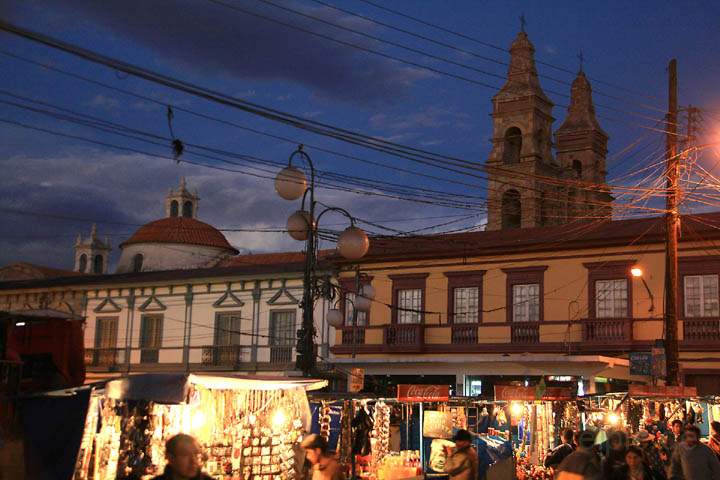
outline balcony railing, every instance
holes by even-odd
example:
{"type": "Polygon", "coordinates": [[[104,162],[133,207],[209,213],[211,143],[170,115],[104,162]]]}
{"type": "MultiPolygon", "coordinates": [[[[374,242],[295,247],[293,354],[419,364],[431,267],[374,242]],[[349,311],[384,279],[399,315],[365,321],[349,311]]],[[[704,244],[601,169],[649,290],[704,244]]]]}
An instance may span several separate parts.
{"type": "Polygon", "coordinates": [[[207,366],[217,366],[234,367],[244,362],[250,362],[250,355],[246,348],[239,345],[228,345],[226,346],[204,346],[202,352],[202,365],[207,366]]]}
{"type": "Polygon", "coordinates": [[[582,321],[582,329],[583,341],[587,342],[604,343],[627,342],[632,341],[632,323],[630,319],[609,319],[604,318],[600,319],[587,319],[582,321]]]}
{"type": "Polygon", "coordinates": [[[521,344],[534,344],[539,342],[540,338],[539,326],[540,326],[539,322],[516,322],[511,325],[511,339],[512,343],[521,344]]]}
{"type": "Polygon", "coordinates": [[[384,326],[384,344],[387,351],[393,352],[418,353],[423,351],[424,343],[424,326],[421,324],[395,324],[384,326]]]}
{"type": "Polygon", "coordinates": [[[117,366],[119,363],[119,355],[122,349],[112,348],[97,348],[93,349],[85,349],[85,363],[87,366],[98,367],[107,367],[111,368],[117,366]]]}
{"type": "Polygon", "coordinates": [[[452,326],[452,335],[451,340],[454,345],[470,345],[478,343],[478,326],[475,324],[456,324],[452,326]]]}
{"type": "Polygon", "coordinates": [[[707,343],[720,341],[720,318],[704,318],[700,319],[684,319],[684,341],[692,343],[707,343]]]}
{"type": "Polygon", "coordinates": [[[284,364],[293,362],[293,348],[290,346],[271,346],[270,353],[270,364],[284,364]]]}
{"type": "Polygon", "coordinates": [[[343,345],[361,345],[365,343],[365,327],[344,327],[342,331],[342,341],[341,339],[343,345]]]}

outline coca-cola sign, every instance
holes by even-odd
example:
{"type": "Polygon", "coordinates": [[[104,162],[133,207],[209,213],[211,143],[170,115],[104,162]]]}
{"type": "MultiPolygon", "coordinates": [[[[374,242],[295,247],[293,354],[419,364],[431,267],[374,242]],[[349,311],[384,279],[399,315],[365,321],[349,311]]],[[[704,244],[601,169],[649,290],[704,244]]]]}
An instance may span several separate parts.
{"type": "Polygon", "coordinates": [[[450,387],[447,385],[429,385],[399,384],[397,397],[399,401],[418,402],[440,402],[449,400],[450,387]]]}
{"type": "Polygon", "coordinates": [[[555,400],[569,400],[573,397],[571,389],[562,387],[546,387],[544,391],[540,391],[535,387],[531,387],[504,385],[494,385],[495,400],[512,401],[555,400]]]}

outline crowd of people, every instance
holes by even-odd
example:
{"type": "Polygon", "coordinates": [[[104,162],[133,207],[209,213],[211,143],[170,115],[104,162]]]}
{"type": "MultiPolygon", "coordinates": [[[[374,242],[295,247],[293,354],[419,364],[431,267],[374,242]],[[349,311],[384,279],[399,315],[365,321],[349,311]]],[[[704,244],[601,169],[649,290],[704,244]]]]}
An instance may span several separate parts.
{"type": "Polygon", "coordinates": [[[698,427],[692,424],[685,425],[679,420],[673,420],[666,436],[642,430],[632,438],[621,431],[614,431],[609,434],[607,442],[599,445],[596,441],[596,433],[591,431],[573,433],[570,429],[562,433],[562,443],[546,455],[545,466],[554,469],[556,480],[720,480],[720,422],[712,422],[710,439],[706,444],[701,441],[701,433],[698,427]]]}

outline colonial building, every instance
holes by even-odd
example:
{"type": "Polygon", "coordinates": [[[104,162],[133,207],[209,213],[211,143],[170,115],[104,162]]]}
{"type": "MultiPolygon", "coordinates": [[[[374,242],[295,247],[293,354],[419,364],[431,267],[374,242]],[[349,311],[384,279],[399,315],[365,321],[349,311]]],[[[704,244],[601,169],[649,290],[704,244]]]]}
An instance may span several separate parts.
{"type": "MultiPolygon", "coordinates": [[[[576,225],[414,237],[375,239],[360,266],[365,282],[371,283],[377,293],[368,315],[360,316],[356,327],[349,320],[337,335],[335,364],[365,368],[368,386],[409,382],[417,374],[425,377],[411,382],[457,384],[459,393],[492,395],[493,384],[515,382],[536,383],[542,375],[568,381],[583,380],[587,391],[597,381],[614,380],[618,389],[623,389],[628,381],[650,382],[650,377],[630,375],[628,357],[631,352],[649,352],[656,341],[663,337],[665,247],[662,217],[635,220],[607,221],[581,228],[576,225]]],[[[720,256],[716,243],[720,236],[720,213],[684,217],[680,249],[680,368],[684,382],[697,386],[702,394],[720,392],[720,317],[718,287],[720,256]]],[[[339,260],[341,284],[352,283],[356,268],[339,260]]]]}
{"type": "MultiPolygon", "coordinates": [[[[197,219],[199,196],[188,189],[183,178],[178,189],[170,191],[165,200],[165,217],[142,226],[128,239],[119,245],[122,251],[115,274],[107,274],[109,243],[100,241],[95,226],[88,240],[80,238],[76,244],[76,273],[20,264],[3,269],[6,281],[0,282],[0,311],[19,313],[39,310],[77,315],[85,318],[84,342],[88,381],[134,372],[207,370],[279,374],[294,370],[296,335],[301,319],[300,301],[303,295],[304,254],[300,252],[240,255],[218,229],[197,219]]],[[[334,339],[324,316],[330,306],[325,300],[316,304],[315,321],[319,358],[326,359],[334,339]]]]}
{"type": "Polygon", "coordinates": [[[501,89],[493,98],[493,146],[486,164],[489,173],[488,190],[488,231],[509,228],[529,228],[548,225],[559,225],[583,216],[610,218],[612,197],[602,187],[605,183],[605,161],[608,137],[597,122],[592,101],[591,86],[581,70],[571,87],[571,98],[566,119],[556,133],[557,158],[553,156],[552,103],[542,90],[535,66],[533,46],[525,32],[520,32],[510,48],[511,56],[507,80],[501,89]],[[576,186],[566,180],[577,180],[576,186]],[[600,185],[588,188],[589,184],[600,185]]]}

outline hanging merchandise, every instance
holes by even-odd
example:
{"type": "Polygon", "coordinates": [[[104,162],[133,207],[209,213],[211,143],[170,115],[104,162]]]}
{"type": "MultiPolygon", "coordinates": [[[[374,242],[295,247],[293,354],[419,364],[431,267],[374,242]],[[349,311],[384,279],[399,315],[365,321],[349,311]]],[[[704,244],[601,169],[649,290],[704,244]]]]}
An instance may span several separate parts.
{"type": "Polygon", "coordinates": [[[390,430],[390,407],[380,400],[375,405],[375,409],[371,443],[374,462],[380,462],[389,452],[390,430]]]}
{"type": "Polygon", "coordinates": [[[352,449],[352,454],[366,456],[371,453],[371,446],[370,437],[373,427],[373,422],[366,410],[365,405],[361,405],[352,421],[353,438],[352,449]]]}
{"type": "Polygon", "coordinates": [[[326,442],[329,442],[330,437],[331,417],[331,408],[328,403],[323,401],[321,405],[319,418],[320,428],[320,436],[325,439],[326,442]]]}

